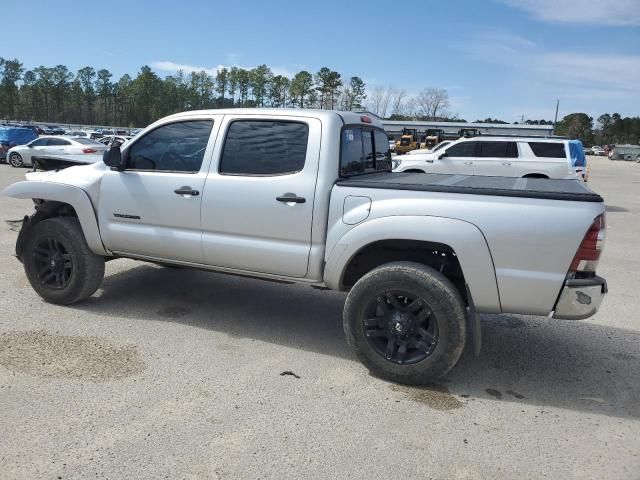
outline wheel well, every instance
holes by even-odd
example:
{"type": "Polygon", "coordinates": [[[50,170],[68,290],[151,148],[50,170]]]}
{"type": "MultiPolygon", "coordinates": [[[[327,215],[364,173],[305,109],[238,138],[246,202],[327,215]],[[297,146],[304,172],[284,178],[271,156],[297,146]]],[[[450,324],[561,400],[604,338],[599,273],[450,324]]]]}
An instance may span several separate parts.
{"type": "Polygon", "coordinates": [[[527,174],[522,177],[525,178],[542,178],[546,179],[550,178],[546,175],[544,174],[534,173],[530,173],[532,174],[527,174]]]}
{"type": "Polygon", "coordinates": [[[66,216],[78,218],[77,214],[72,205],[63,202],[47,200],[35,200],[36,206],[36,211],[32,218],[31,222],[40,221],[49,218],[66,216]]]}
{"type": "Polygon", "coordinates": [[[36,212],[29,217],[25,216],[22,229],[20,230],[16,244],[16,255],[20,258],[22,254],[24,241],[33,225],[48,218],[65,216],[78,218],[76,211],[71,205],[63,202],[37,199],[34,199],[36,212]]]}
{"type": "Polygon", "coordinates": [[[353,256],[345,269],[341,283],[344,289],[350,289],[360,278],[373,269],[383,264],[396,261],[413,261],[427,265],[439,271],[447,277],[459,291],[462,297],[466,299],[465,279],[455,251],[450,247],[444,244],[434,242],[407,240],[385,240],[372,243],[364,247],[353,256]]]}

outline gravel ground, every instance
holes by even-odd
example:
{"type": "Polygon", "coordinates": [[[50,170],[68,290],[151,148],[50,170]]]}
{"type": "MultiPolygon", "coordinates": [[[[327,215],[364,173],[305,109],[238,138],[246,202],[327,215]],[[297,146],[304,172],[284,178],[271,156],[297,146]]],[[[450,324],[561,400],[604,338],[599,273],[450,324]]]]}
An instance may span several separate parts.
{"type": "MultiPolygon", "coordinates": [[[[484,347],[479,359],[466,351],[458,365],[440,385],[423,389],[394,385],[372,377],[352,356],[340,328],[343,294],[203,272],[163,268],[129,260],[109,261],[103,288],[88,301],[68,308],[44,304],[29,286],[19,262],[12,256],[16,233],[3,221],[0,231],[0,479],[128,478],[419,478],[438,479],[497,478],[581,478],[640,479],[640,327],[638,323],[640,254],[640,164],[592,158],[591,187],[606,197],[608,213],[608,241],[598,272],[608,279],[610,292],[598,314],[587,321],[575,322],[512,315],[483,316],[484,347]]],[[[30,212],[31,202],[0,198],[0,220],[15,220],[30,212]]],[[[25,171],[0,164],[0,187],[21,179],[25,171]]]]}

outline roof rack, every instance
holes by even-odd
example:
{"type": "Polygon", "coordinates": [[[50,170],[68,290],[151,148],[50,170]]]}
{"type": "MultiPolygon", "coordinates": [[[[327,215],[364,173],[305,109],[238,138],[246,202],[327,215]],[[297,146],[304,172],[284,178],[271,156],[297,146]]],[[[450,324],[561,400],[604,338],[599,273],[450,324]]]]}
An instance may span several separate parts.
{"type": "Polygon", "coordinates": [[[564,136],[550,135],[520,134],[490,134],[483,133],[476,135],[470,135],[464,138],[473,138],[477,136],[485,137],[500,138],[536,138],[547,139],[566,140],[570,140],[570,137],[564,136]]]}

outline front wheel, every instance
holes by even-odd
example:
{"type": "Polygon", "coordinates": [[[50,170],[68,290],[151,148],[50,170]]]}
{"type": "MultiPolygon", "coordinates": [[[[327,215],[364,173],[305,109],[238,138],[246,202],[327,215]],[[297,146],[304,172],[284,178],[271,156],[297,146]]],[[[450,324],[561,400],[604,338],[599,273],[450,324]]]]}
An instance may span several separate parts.
{"type": "Polygon", "coordinates": [[[24,162],[20,154],[15,152],[14,152],[10,154],[9,158],[9,162],[12,166],[16,168],[20,168],[24,166],[24,162]]]}
{"type": "Polygon", "coordinates": [[[368,273],[355,284],[348,295],[344,309],[344,328],[348,343],[353,347],[359,360],[375,375],[395,382],[418,385],[431,383],[446,374],[457,362],[464,348],[466,337],[466,319],[464,302],[455,286],[441,273],[425,265],[411,262],[393,262],[381,266],[368,273]]]}
{"type": "Polygon", "coordinates": [[[84,300],[93,294],[103,281],[105,258],[95,254],[88,247],[78,219],[71,217],[57,217],[43,220],[35,224],[30,230],[26,239],[22,257],[27,278],[34,289],[45,301],[56,304],[68,305],[84,300]]]}

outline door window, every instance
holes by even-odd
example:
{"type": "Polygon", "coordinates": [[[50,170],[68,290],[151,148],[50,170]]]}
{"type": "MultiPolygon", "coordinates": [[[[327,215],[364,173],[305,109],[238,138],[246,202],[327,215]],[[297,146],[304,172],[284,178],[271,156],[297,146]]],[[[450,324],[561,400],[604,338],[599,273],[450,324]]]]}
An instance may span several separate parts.
{"type": "Polygon", "coordinates": [[[477,156],[480,157],[488,157],[511,158],[518,158],[518,152],[516,142],[493,142],[483,141],[478,143],[480,147],[477,156]]]}
{"type": "Polygon", "coordinates": [[[63,139],[55,138],[50,138],[49,140],[48,138],[47,146],[68,146],[72,144],[68,141],[63,139]]]}
{"type": "Polygon", "coordinates": [[[476,152],[476,146],[478,142],[463,142],[453,145],[445,151],[448,157],[474,157],[476,152]]]}
{"type": "Polygon", "coordinates": [[[29,145],[32,147],[46,146],[47,144],[48,139],[44,138],[43,139],[39,139],[32,141],[29,145]]]}
{"type": "Polygon", "coordinates": [[[127,169],[159,171],[185,172],[194,173],[200,170],[213,124],[213,120],[195,120],[173,123],[161,126],[146,134],[131,146],[128,152],[127,169]]]}
{"type": "Polygon", "coordinates": [[[267,176],[291,174],[302,170],[305,163],[309,128],[306,123],[289,121],[271,121],[239,120],[231,123],[228,129],[221,157],[219,172],[223,174],[253,176],[267,176]]]}

